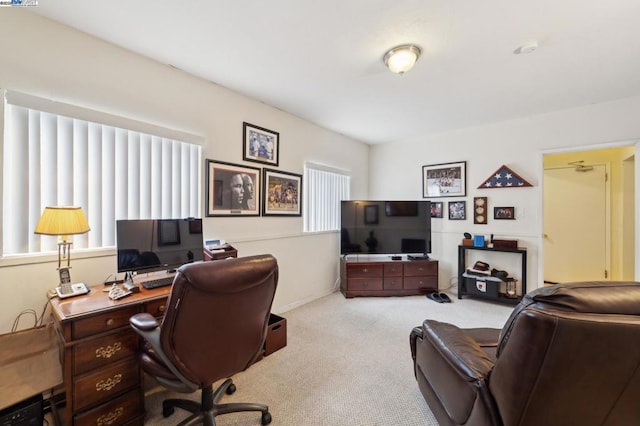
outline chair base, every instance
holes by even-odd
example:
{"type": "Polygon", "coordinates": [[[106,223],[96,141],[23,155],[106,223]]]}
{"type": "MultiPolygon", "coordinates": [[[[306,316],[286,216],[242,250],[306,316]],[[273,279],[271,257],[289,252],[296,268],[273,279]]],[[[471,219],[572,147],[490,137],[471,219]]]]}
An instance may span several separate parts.
{"type": "Polygon", "coordinates": [[[230,395],[234,393],[236,388],[231,379],[227,379],[223,383],[214,393],[212,385],[202,389],[201,402],[200,404],[194,401],[181,399],[168,399],[163,401],[163,416],[168,417],[174,413],[176,407],[194,413],[177,425],[184,426],[202,424],[206,426],[216,426],[215,416],[234,412],[255,411],[259,411],[262,413],[261,420],[261,425],[267,425],[271,423],[272,419],[267,405],[254,403],[239,403],[219,404],[217,403],[224,393],[230,395]]]}

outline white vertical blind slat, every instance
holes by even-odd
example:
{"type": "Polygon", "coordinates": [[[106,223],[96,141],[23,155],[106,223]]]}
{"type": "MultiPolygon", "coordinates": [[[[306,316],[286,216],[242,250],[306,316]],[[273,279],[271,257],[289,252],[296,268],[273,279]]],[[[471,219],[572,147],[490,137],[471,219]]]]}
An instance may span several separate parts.
{"type": "Polygon", "coordinates": [[[60,205],[80,205],[84,210],[92,230],[88,234],[74,236],[74,248],[111,247],[115,245],[115,221],[119,219],[200,217],[200,198],[201,146],[47,112],[43,112],[23,106],[5,102],[5,135],[3,147],[3,205],[8,206],[2,214],[3,226],[2,255],[51,251],[57,250],[56,237],[34,235],[33,231],[45,206],[60,205]]]}
{"type": "Polygon", "coordinates": [[[310,232],[316,232],[334,230],[338,230],[340,225],[340,201],[344,199],[349,199],[350,176],[344,174],[336,173],[305,166],[306,195],[305,225],[305,231],[310,232]]]}

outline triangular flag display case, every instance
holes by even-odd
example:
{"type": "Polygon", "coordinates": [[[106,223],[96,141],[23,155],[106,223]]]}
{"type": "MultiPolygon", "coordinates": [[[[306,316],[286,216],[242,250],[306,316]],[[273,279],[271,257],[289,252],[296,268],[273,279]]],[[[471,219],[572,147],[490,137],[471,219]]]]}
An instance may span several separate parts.
{"type": "Polygon", "coordinates": [[[478,189],[507,188],[529,187],[533,186],[531,184],[508,167],[503,165],[481,184],[478,189]]]}

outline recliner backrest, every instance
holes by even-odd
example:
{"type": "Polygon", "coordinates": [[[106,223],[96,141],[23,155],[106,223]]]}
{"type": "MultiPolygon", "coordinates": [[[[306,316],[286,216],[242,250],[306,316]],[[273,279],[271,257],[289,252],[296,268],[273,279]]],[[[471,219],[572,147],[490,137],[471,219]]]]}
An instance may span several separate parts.
{"type": "Polygon", "coordinates": [[[276,260],[269,254],[242,258],[187,264],[178,269],[162,323],[160,340],[164,352],[184,376],[195,383],[206,385],[246,369],[261,352],[278,279],[278,268],[276,260]]]}
{"type": "Polygon", "coordinates": [[[526,295],[510,317],[502,331],[497,353],[497,360],[489,378],[489,386],[499,412],[505,425],[538,425],[542,424],[583,425],[591,424],[608,425],[620,424],[621,419],[640,418],[640,410],[637,403],[640,393],[640,284],[617,282],[590,282],[558,285],[539,289],[526,295]]]}

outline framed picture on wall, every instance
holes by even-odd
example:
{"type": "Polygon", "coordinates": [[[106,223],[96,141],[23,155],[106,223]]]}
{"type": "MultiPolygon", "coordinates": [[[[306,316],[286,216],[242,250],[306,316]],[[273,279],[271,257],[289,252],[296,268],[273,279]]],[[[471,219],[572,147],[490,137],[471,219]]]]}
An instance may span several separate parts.
{"type": "Polygon", "coordinates": [[[302,175],[286,172],[264,168],[263,171],[263,177],[264,187],[262,205],[262,212],[263,216],[301,216],[302,184],[302,175]]]}
{"type": "Polygon", "coordinates": [[[243,122],[243,160],[266,164],[277,167],[279,163],[279,133],[268,129],[245,122],[243,122]]]}
{"type": "Polygon", "coordinates": [[[423,190],[423,198],[444,197],[466,196],[466,161],[461,162],[437,164],[433,165],[427,165],[423,166],[423,174],[422,178],[423,190]]]}
{"type": "Polygon", "coordinates": [[[497,220],[515,220],[515,208],[513,207],[494,207],[494,219],[497,220]]]}
{"type": "Polygon", "coordinates": [[[466,220],[466,201],[449,201],[448,204],[448,218],[451,220],[466,220]]]}
{"type": "Polygon", "coordinates": [[[260,216],[259,203],[261,191],[260,178],[260,168],[250,167],[211,160],[206,160],[206,216],[260,216]]]}
{"type": "Polygon", "coordinates": [[[431,202],[431,209],[430,207],[431,218],[443,218],[443,202],[431,202]]]}

